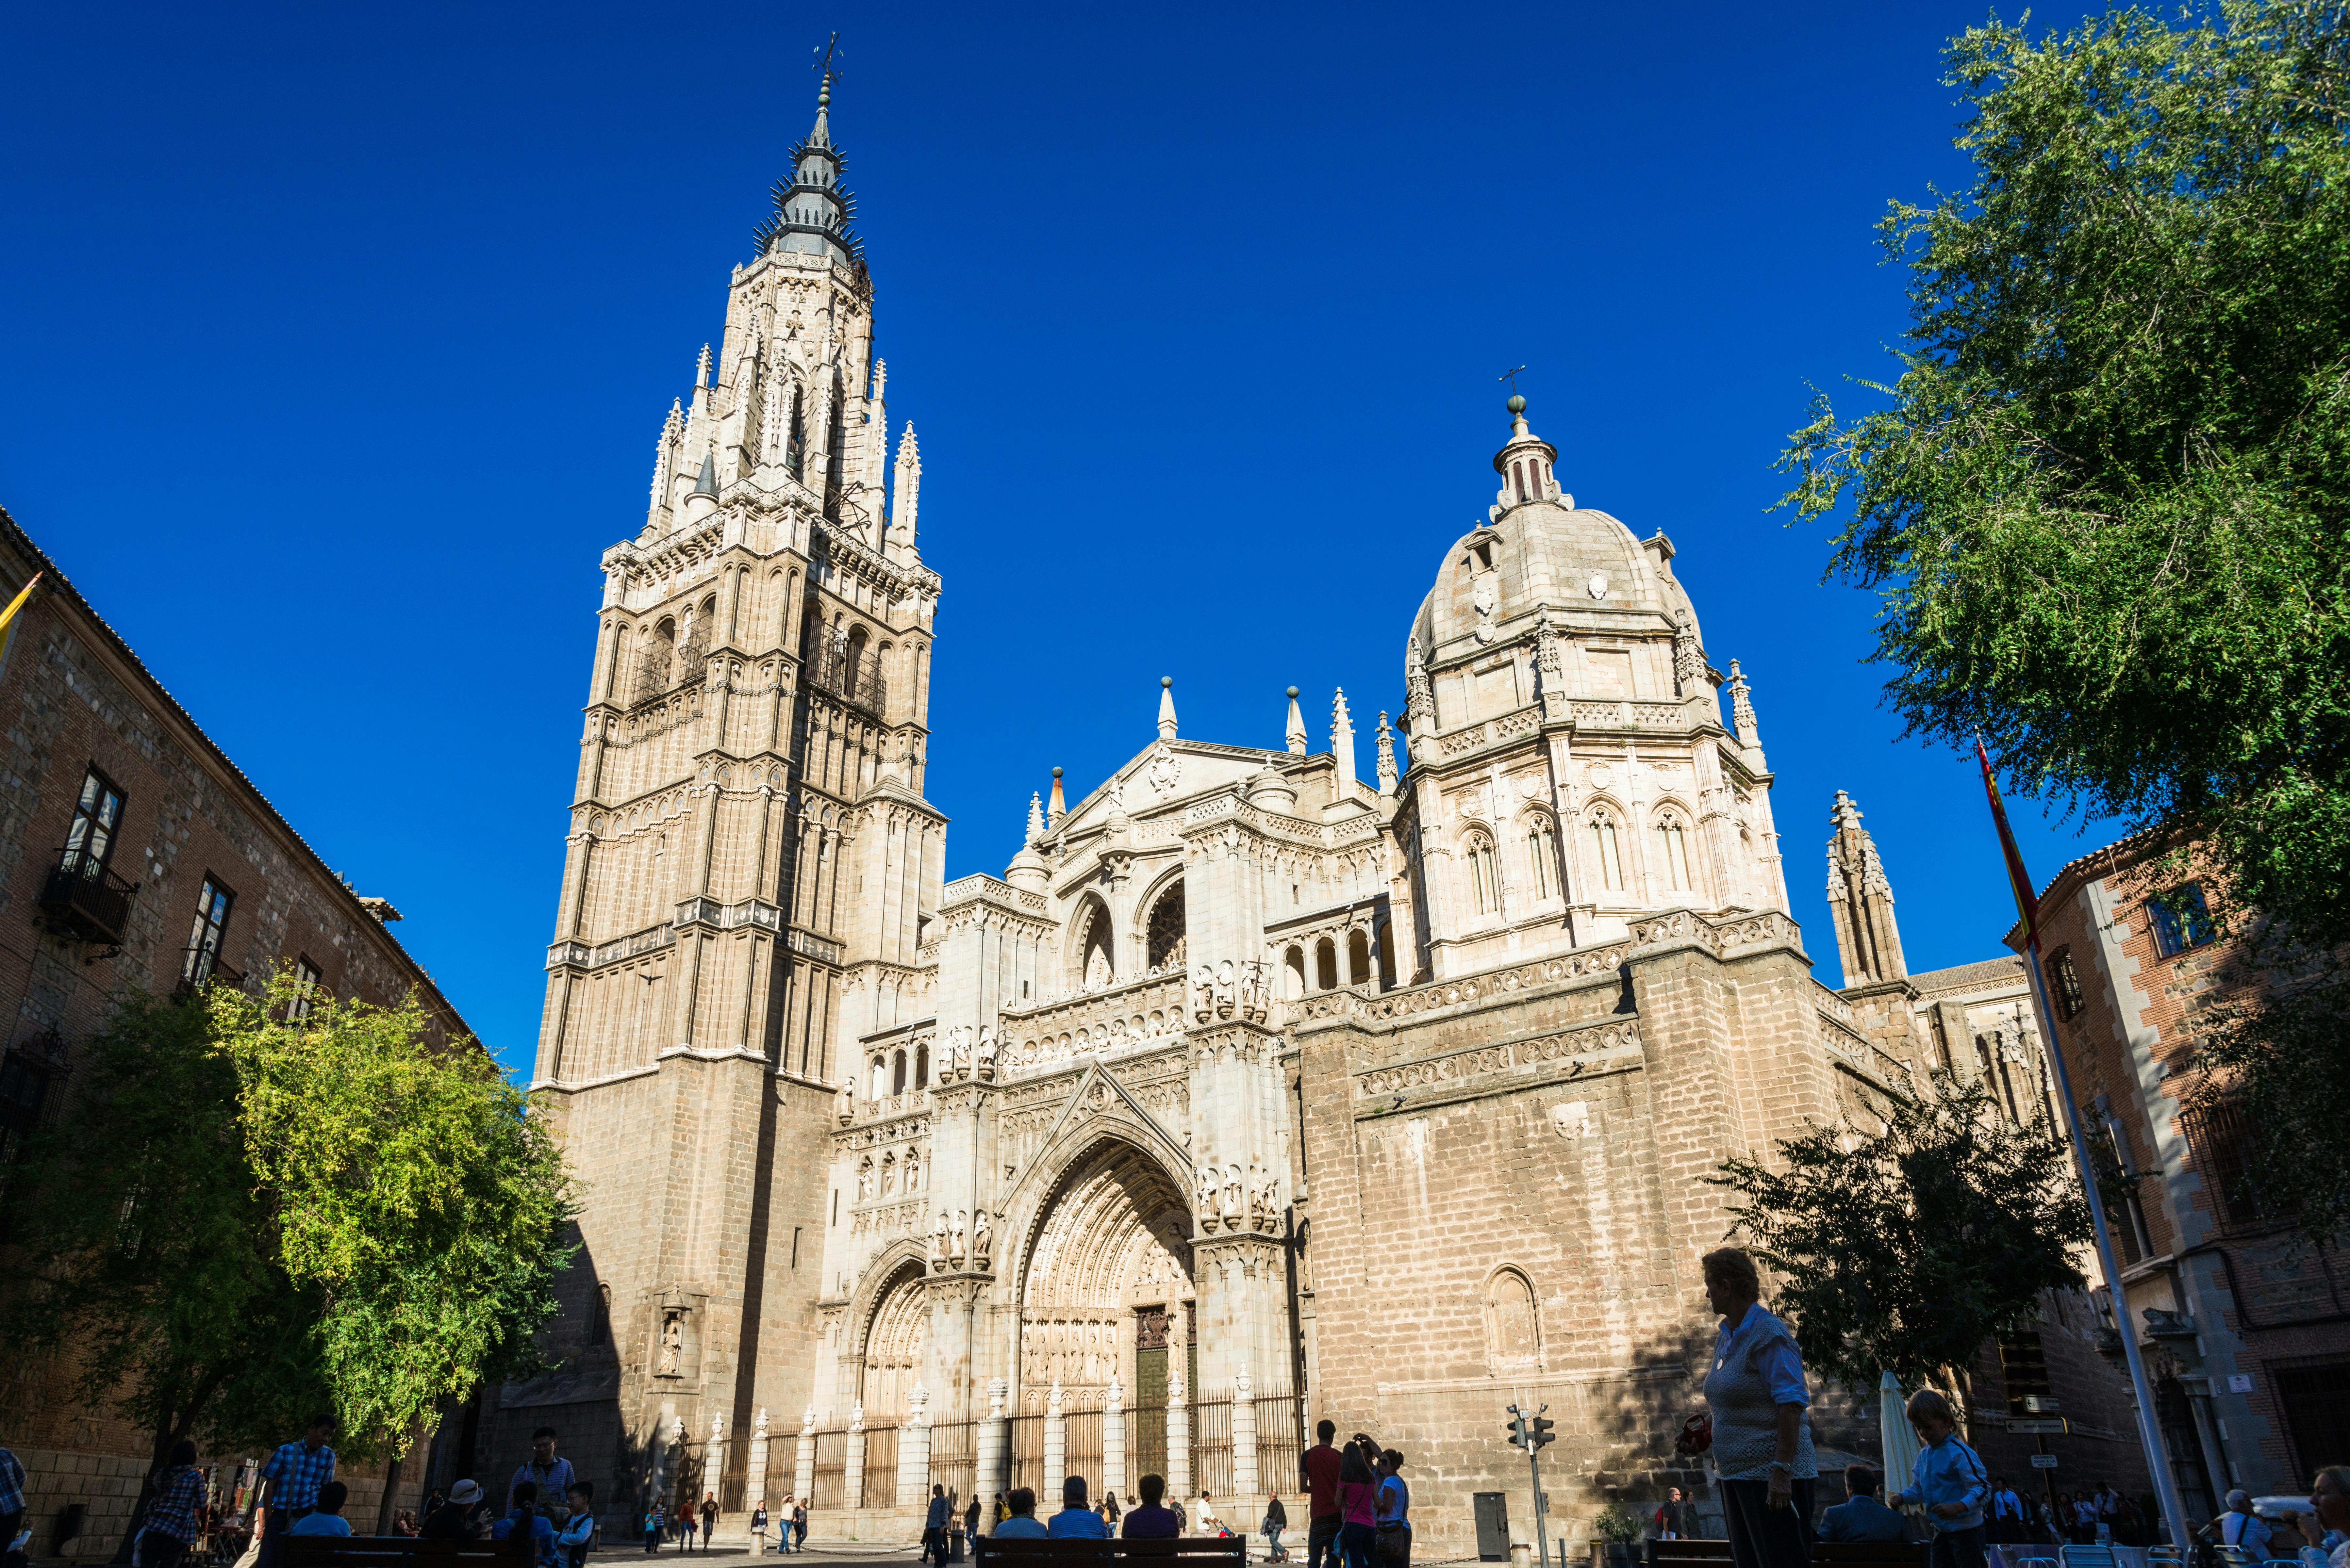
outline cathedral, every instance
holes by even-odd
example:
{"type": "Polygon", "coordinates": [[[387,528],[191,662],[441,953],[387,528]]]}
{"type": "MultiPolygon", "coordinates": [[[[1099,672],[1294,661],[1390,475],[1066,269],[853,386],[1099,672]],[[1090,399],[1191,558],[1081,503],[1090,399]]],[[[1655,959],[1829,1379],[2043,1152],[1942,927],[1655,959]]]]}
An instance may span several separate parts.
{"type": "Polygon", "coordinates": [[[1425,1552],[1473,1551],[1472,1494],[1503,1493],[1515,1534],[1582,1537],[1607,1500],[1675,1474],[1670,1438],[1696,1409],[1711,1336],[1697,1260],[1728,1232],[1723,1194],[1704,1181],[1724,1157],[1853,1113],[1935,1062],[1873,844],[1843,802],[1829,860],[1845,987],[1820,984],[1791,917],[1757,710],[1734,659],[1719,669],[1668,538],[1577,503],[1518,397],[1492,465],[1487,522],[1426,557],[1432,586],[1398,639],[1402,711],[1369,722],[1367,783],[1347,701],[1290,699],[1280,748],[1187,736],[1170,682],[1138,696],[1136,751],[1109,778],[1038,789],[1023,846],[1000,874],[946,878],[946,819],[929,801],[929,684],[944,585],[920,553],[921,462],[913,430],[889,431],[870,279],[829,124],[828,77],[815,121],[728,291],[723,336],[660,428],[644,526],[608,549],[533,1085],[584,1184],[581,1242],[549,1341],[562,1369],[497,1392],[473,1440],[487,1469],[548,1424],[616,1521],[649,1498],[715,1493],[729,1514],[802,1499],[817,1539],[910,1540],[933,1482],[983,1495],[1078,1474],[1128,1499],[1147,1471],[1251,1529],[1270,1493],[1295,1493],[1301,1437],[1324,1416],[1407,1451],[1425,1552]],[[1513,1401],[1555,1419],[1546,1522],[1503,1428],[1513,1401]]]}

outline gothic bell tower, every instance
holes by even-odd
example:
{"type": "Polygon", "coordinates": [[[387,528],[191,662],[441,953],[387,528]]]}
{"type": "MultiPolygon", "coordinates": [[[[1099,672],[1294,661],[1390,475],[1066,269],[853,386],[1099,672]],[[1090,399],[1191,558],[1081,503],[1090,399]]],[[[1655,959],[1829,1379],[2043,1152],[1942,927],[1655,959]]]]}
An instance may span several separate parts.
{"type": "Polygon", "coordinates": [[[834,75],[826,71],[815,117],[728,286],[723,332],[661,424],[643,525],[601,557],[605,578],[533,1086],[585,1188],[579,1258],[562,1283],[563,1390],[508,1389],[493,1452],[519,1451],[546,1404],[561,1403],[564,1443],[584,1475],[612,1475],[598,1506],[614,1517],[691,1480],[736,1508],[771,1408],[795,1427],[816,1359],[827,1145],[835,1087],[851,1072],[837,1042],[929,1009],[913,958],[940,898],[945,820],[926,800],[927,695],[940,578],[921,563],[916,531],[921,462],[910,426],[889,462],[885,366],[874,352],[873,291],[828,118],[834,75]]]}

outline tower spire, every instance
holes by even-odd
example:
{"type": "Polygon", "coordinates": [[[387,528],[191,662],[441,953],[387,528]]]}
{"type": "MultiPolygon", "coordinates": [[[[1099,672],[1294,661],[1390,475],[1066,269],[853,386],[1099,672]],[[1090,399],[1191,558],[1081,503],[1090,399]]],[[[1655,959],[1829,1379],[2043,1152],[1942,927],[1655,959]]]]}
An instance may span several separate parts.
{"type": "Polygon", "coordinates": [[[1285,689],[1288,703],[1284,735],[1286,750],[1293,755],[1304,756],[1307,752],[1307,733],[1297,701],[1299,689],[1294,685],[1285,689]]]}
{"type": "Polygon", "coordinates": [[[1161,691],[1157,725],[1160,740],[1173,740],[1177,733],[1177,716],[1171,693],[1172,677],[1161,677],[1161,691]]]}
{"type": "Polygon", "coordinates": [[[856,208],[855,197],[840,180],[846,161],[830,139],[828,119],[831,90],[839,75],[840,53],[837,33],[818,52],[816,66],[820,78],[816,117],[808,136],[788,152],[794,169],[788,180],[777,182],[772,190],[773,210],[754,230],[754,245],[759,255],[776,249],[834,257],[851,266],[861,280],[866,273],[861,241],[850,229],[856,208]]]}
{"type": "Polygon", "coordinates": [[[1337,763],[1341,790],[1354,784],[1357,781],[1353,727],[1342,689],[1337,689],[1334,699],[1331,732],[1332,750],[1337,763]]]}
{"type": "Polygon", "coordinates": [[[1826,891],[1846,988],[1901,980],[1908,976],[1890,888],[1873,838],[1862,825],[1862,814],[1845,790],[1837,790],[1831,815],[1834,831],[1827,848],[1828,872],[1826,891]]]}

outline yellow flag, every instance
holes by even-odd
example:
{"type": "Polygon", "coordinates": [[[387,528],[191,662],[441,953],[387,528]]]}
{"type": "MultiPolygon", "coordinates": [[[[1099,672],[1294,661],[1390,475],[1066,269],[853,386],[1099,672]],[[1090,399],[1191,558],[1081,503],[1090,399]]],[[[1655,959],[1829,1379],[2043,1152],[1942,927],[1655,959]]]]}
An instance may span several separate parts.
{"type": "Polygon", "coordinates": [[[0,610],[0,633],[5,630],[29,598],[43,574],[36,572],[4,610],[0,610]]]}

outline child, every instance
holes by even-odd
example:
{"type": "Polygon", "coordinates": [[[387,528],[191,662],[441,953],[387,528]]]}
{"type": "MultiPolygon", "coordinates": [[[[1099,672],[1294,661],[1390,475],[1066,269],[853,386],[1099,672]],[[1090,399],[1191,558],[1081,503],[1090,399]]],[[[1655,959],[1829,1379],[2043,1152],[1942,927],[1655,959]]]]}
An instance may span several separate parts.
{"type": "Polygon", "coordinates": [[[643,1520],[645,1554],[654,1554],[658,1552],[661,1541],[664,1519],[661,1504],[657,1501],[649,1506],[643,1520]]]}
{"type": "Polygon", "coordinates": [[[319,1487],[312,1511],[294,1522],[286,1532],[291,1535],[351,1536],[352,1532],[348,1522],[340,1516],[348,1496],[348,1487],[340,1480],[328,1480],[319,1487]]]}
{"type": "Polygon", "coordinates": [[[564,1529],[557,1534],[556,1542],[567,1568],[582,1568],[588,1552],[592,1548],[596,1532],[596,1521],[592,1506],[592,1482],[576,1481],[567,1488],[566,1500],[570,1511],[564,1529]]]}
{"type": "Polygon", "coordinates": [[[1955,1415],[1944,1396],[1929,1387],[1910,1397],[1906,1413],[1925,1446],[1916,1459],[1910,1486],[1889,1501],[1923,1505],[1933,1533],[1929,1549],[1928,1568],[1983,1568],[1985,1531],[1982,1509],[1990,1490],[1987,1470],[1978,1453],[1955,1435],[1955,1415]]]}

